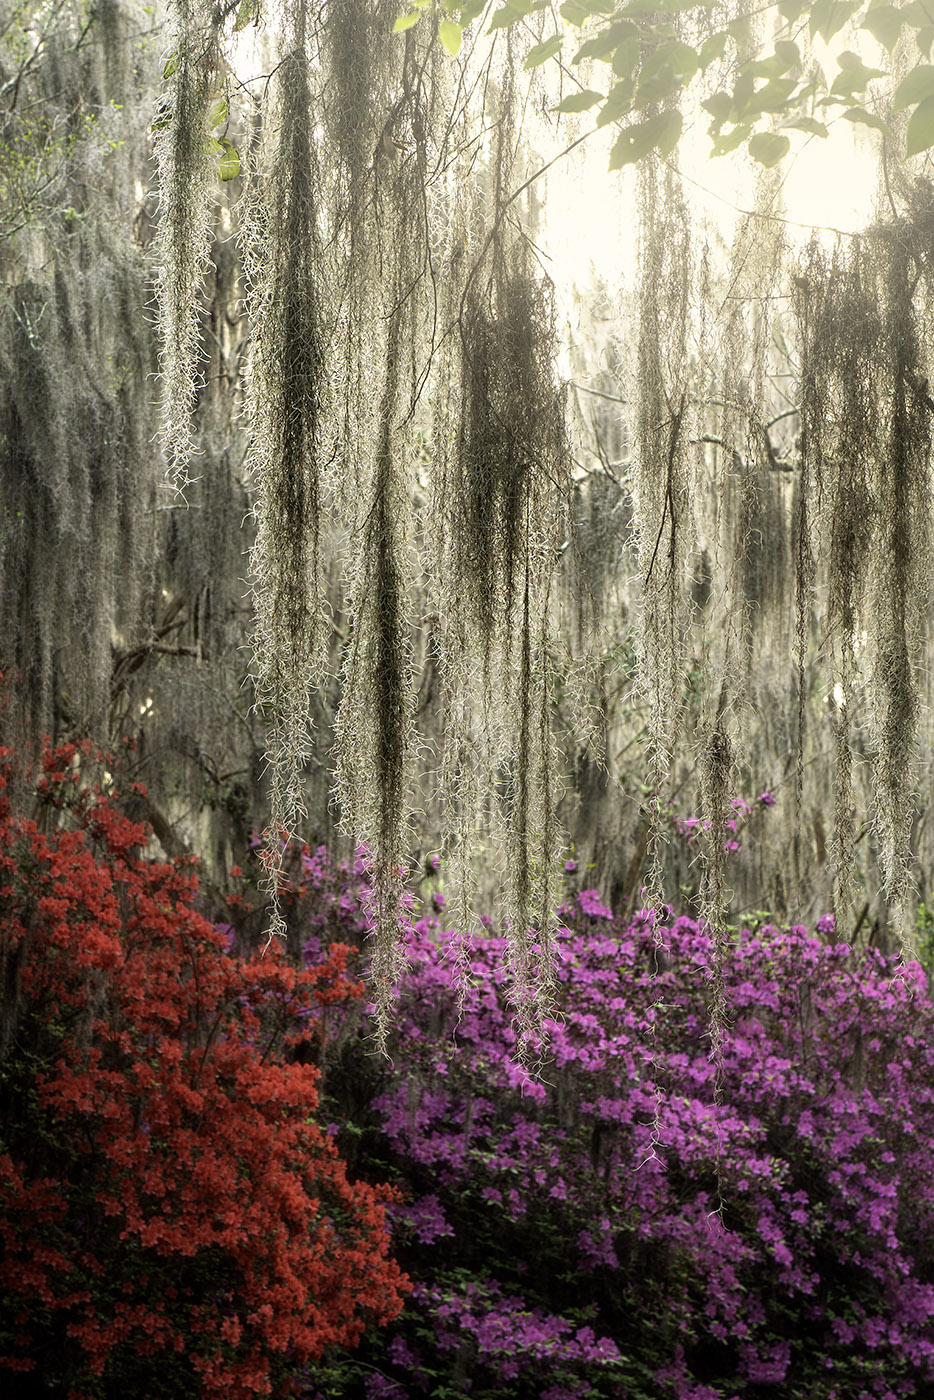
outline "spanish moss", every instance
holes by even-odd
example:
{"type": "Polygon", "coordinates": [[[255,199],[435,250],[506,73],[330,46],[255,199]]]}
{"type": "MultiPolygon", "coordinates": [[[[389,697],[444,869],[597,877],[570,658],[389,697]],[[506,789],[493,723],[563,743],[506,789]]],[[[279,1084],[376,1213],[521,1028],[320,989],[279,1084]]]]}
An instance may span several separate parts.
{"type": "Polygon", "coordinates": [[[643,902],[656,909],[664,904],[661,882],[663,829],[661,816],[668,794],[668,777],[679,727],[687,634],[690,618],[687,590],[687,552],[693,537],[688,447],[690,408],[687,367],[691,254],[688,215],[675,178],[651,162],[642,175],[638,371],[639,398],[635,436],[636,481],[635,486],[642,598],[638,637],[640,671],[650,716],[646,751],[649,837],[649,866],[643,902]]]}
{"type": "MultiPolygon", "coordinates": [[[[865,650],[869,661],[867,688],[870,736],[873,744],[873,825],[878,845],[883,892],[890,903],[903,947],[908,939],[904,912],[912,885],[910,835],[915,786],[919,697],[917,672],[928,565],[930,526],[930,404],[926,394],[913,293],[920,269],[897,230],[878,225],[845,256],[838,252],[830,265],[814,249],[800,279],[799,302],[803,347],[803,466],[813,473],[813,488],[829,542],[827,553],[829,623],[837,659],[838,749],[849,748],[847,710],[854,703],[857,651],[865,650]]],[[[853,847],[849,763],[845,758],[838,770],[834,850],[841,896],[853,884],[848,852],[853,847]]],[[[799,655],[803,655],[802,624],[799,620],[799,655]]]]}
{"type": "MultiPolygon", "coordinates": [[[[303,766],[308,753],[312,693],[322,670],[319,559],[322,434],[326,370],[318,286],[320,276],[317,162],[310,73],[307,4],[300,0],[285,15],[284,53],[277,68],[278,100],[274,145],[268,173],[252,177],[263,184],[254,199],[245,242],[253,336],[248,407],[252,428],[252,469],[256,491],[256,537],[251,560],[256,617],[254,674],[258,704],[268,723],[271,814],[265,852],[271,894],[277,896],[283,850],[305,812],[303,766]]],[[[281,916],[275,905],[273,932],[282,932],[281,916]]]]}
{"type": "Polygon", "coordinates": [[[212,0],[172,0],[169,47],[165,66],[166,86],[153,127],[159,181],[160,221],[155,251],[157,324],[160,343],[161,421],[159,436],[165,454],[168,484],[180,491],[186,484],[194,448],[191,419],[202,377],[199,314],[213,219],[212,187],[214,175],[209,117],[211,107],[223,94],[223,57],[219,27],[212,0]]]}

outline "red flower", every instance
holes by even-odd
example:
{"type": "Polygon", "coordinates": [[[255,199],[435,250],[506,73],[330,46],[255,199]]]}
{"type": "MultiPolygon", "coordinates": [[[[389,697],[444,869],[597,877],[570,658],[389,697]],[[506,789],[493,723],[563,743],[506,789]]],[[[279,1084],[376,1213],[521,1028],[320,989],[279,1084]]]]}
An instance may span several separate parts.
{"type": "Polygon", "coordinates": [[[68,745],[44,755],[40,800],[61,816],[62,828],[46,836],[31,822],[14,820],[4,796],[11,758],[0,753],[0,964],[7,993],[2,1019],[11,1032],[0,1090],[0,1122],[5,1123],[0,1169],[0,1392],[18,1397],[16,1375],[71,1377],[71,1400],[115,1388],[149,1397],[216,1396],[231,1400],[273,1393],[328,1347],[354,1344],[369,1321],[385,1322],[400,1312],[407,1281],[389,1256],[383,1206],[392,1193],[349,1180],[330,1139],[315,1122],[318,1070],[291,1059],[298,1044],[313,1059],[318,1007],[361,997],[362,985],[346,976],[348,949],[334,944],[324,964],[298,971],[276,953],[248,961],[228,955],[226,939],[194,910],[197,882],[190,868],[141,858],[149,833],[90,787],[85,772],[94,765],[90,750],[68,745]]]}

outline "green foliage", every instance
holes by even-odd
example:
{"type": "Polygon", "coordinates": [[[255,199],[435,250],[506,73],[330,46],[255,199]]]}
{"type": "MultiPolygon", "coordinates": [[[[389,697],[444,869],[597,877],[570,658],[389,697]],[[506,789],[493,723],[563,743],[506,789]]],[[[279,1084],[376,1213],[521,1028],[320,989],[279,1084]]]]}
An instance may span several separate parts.
{"type": "Polygon", "coordinates": [[[581,112],[589,109],[603,100],[602,94],[589,88],[563,99],[554,110],[558,113],[563,113],[567,114],[581,112]]]}
{"type": "Polygon", "coordinates": [[[934,143],[934,96],[930,96],[921,101],[912,114],[906,134],[906,153],[909,157],[929,149],[934,143]]]}
{"type": "Polygon", "coordinates": [[[523,67],[527,70],[535,68],[561,52],[563,45],[563,38],[559,35],[555,35],[531,48],[524,61],[523,67]]]}
{"type": "Polygon", "coordinates": [[[776,133],[768,132],[760,132],[749,139],[749,153],[766,168],[774,166],[786,155],[790,147],[789,138],[776,133]]]}
{"type": "Polygon", "coordinates": [[[892,103],[894,111],[904,110],[923,101],[934,93],[934,66],[927,64],[921,64],[907,74],[895,90],[892,103]]]}
{"type": "Polygon", "coordinates": [[[95,44],[103,46],[107,39],[95,13],[89,18],[78,0],[65,0],[53,7],[25,6],[5,7],[0,26],[0,245],[25,229],[39,227],[68,207],[64,189],[75,168],[98,152],[108,156],[125,143],[113,133],[124,124],[119,103],[95,87],[78,36],[91,30],[95,44]]]}
{"type": "Polygon", "coordinates": [[[668,111],[651,117],[624,129],[618,138],[611,153],[609,169],[613,170],[641,160],[655,148],[662,155],[669,155],[674,148],[681,133],[682,121],[680,112],[668,111]]]}
{"type": "MultiPolygon", "coordinates": [[[[622,121],[652,105],[678,103],[696,77],[709,72],[733,51],[736,79],[732,92],[720,91],[703,103],[714,117],[710,130],[713,155],[722,155],[744,144],[752,158],[767,168],[779,163],[791,145],[757,124],[776,112],[785,118],[783,126],[823,138],[827,127],[814,119],[813,104],[841,110],[841,117],[885,131],[881,116],[864,99],[871,83],[890,77],[883,69],[869,66],[849,48],[836,59],[839,71],[820,98],[813,71],[802,72],[797,38],[804,20],[810,37],[830,42],[846,28],[867,33],[890,54],[907,31],[920,54],[929,55],[934,31],[926,6],[877,4],[870,0],[783,0],[778,9],[784,24],[772,51],[749,56],[749,24],[745,16],[725,20],[707,13],[717,8],[710,0],[632,0],[614,5],[602,0],[567,0],[558,11],[563,27],[532,47],[522,65],[531,70],[553,58],[561,62],[566,32],[589,31],[572,60],[572,66],[589,59],[605,63],[623,80],[605,91],[596,125],[622,121]],[[755,78],[768,80],[756,87],[755,78]]],[[[934,67],[921,63],[902,80],[895,93],[894,110],[911,110],[904,151],[908,158],[934,147],[934,67]]],[[[664,157],[672,152],[680,134],[671,142],[672,127],[635,119],[613,148],[610,169],[641,159],[654,150],[664,157]]],[[[487,33],[512,29],[545,5],[509,0],[490,14],[487,33]]],[[[480,14],[478,6],[457,11],[458,23],[442,17],[437,29],[443,46],[456,58],[462,29],[480,14]],[[452,30],[458,31],[456,44],[449,40],[452,30]]],[[[396,33],[410,27],[431,7],[443,15],[452,7],[437,0],[422,0],[419,7],[395,20],[396,33]]],[[[586,111],[602,102],[590,89],[566,98],[556,109],[564,114],[586,111]]]]}
{"type": "Polygon", "coordinates": [[[460,50],[462,35],[462,27],[454,22],[446,19],[439,22],[438,35],[441,44],[452,58],[456,58],[460,50]]]}
{"type": "Polygon", "coordinates": [[[257,23],[259,19],[260,6],[257,0],[241,0],[234,23],[233,29],[235,33],[240,32],[248,27],[250,23],[257,23]]]}
{"type": "Polygon", "coordinates": [[[239,175],[241,167],[239,155],[236,149],[229,140],[223,140],[218,143],[220,147],[217,169],[220,181],[229,181],[239,175]]]}

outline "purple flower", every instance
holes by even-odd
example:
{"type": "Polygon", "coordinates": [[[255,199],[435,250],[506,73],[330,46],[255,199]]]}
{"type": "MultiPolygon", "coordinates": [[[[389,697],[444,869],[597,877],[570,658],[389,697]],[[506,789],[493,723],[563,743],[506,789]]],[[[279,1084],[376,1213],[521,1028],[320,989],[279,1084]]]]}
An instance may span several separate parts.
{"type": "MultiPolygon", "coordinates": [[[[616,1370],[621,1353],[669,1400],[735,1400],[736,1385],[804,1393],[813,1371],[796,1338],[807,1335],[834,1383],[824,1399],[902,1400],[929,1392],[934,1374],[934,1293],[925,1262],[934,1256],[934,1095],[934,1012],[920,967],[896,968],[878,949],[859,955],[825,941],[831,924],[738,930],[721,953],[728,1018],[718,1068],[709,1060],[709,980],[714,959],[709,930],[667,908],[616,918],[592,889],[577,896],[556,936],[555,1014],[538,1040],[517,1024],[504,939],[485,918],[482,931],[448,933],[432,915],[406,923],[407,973],[400,990],[390,1061],[373,1072],[379,1086],[360,1114],[417,1198],[390,1210],[396,1231],[405,1231],[406,1266],[416,1286],[406,1312],[383,1333],[388,1358],[411,1395],[424,1393],[408,1357],[417,1355],[428,1384],[503,1396],[621,1396],[632,1372],[616,1370]],[[549,1255],[577,1268],[573,1297],[553,1291],[531,1254],[526,1275],[515,1262],[539,1236],[549,1255]],[[487,1248],[485,1272],[462,1261],[458,1242],[480,1230],[487,1248]],[[725,1209],[721,1218],[710,1186],[719,1160],[725,1209]],[[625,1303],[604,1316],[599,1303],[608,1296],[625,1303]],[[709,1373],[721,1352],[732,1357],[721,1374],[709,1373]]],[[[353,920],[367,876],[324,869],[302,912],[325,948],[333,935],[316,921],[323,909],[330,919],[346,892],[353,920]]],[[[731,814],[735,837],[748,846],[755,817],[736,801],[731,814]]],[[[763,793],[753,806],[773,806],[772,793],[763,793]]]]}
{"type": "Polygon", "coordinates": [[[601,902],[598,890],[585,890],[578,893],[577,900],[581,913],[586,917],[612,920],[613,914],[611,910],[601,902]]]}

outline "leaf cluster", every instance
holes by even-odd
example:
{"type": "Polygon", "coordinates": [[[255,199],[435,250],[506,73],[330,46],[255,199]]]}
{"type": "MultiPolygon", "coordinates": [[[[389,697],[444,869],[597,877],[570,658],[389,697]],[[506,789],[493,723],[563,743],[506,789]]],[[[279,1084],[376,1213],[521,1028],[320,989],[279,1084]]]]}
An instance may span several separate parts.
{"type": "MultiPolygon", "coordinates": [[[[928,8],[918,0],[906,5],[843,0],[779,0],[779,24],[772,50],[749,55],[749,20],[744,14],[721,23],[710,0],[629,0],[622,5],[603,0],[565,0],[557,14],[546,0],[507,0],[489,16],[488,33],[521,25],[538,10],[552,13],[555,31],[530,49],[523,66],[529,70],[555,59],[569,78],[584,59],[607,67],[609,81],[599,89],[580,85],[555,107],[557,113],[595,112],[597,126],[626,122],[612,150],[610,169],[635,163],[653,151],[668,157],[676,147],[683,127],[677,105],[696,77],[720,70],[727,59],[733,80],[731,87],[718,90],[702,103],[712,117],[709,131],[712,154],[720,156],[744,146],[755,161],[767,167],[777,164],[791,147],[787,129],[822,138],[828,135],[827,119],[838,118],[891,133],[873,100],[872,84],[891,77],[885,70],[869,66],[850,48],[836,57],[837,71],[828,82],[817,65],[806,63],[798,40],[803,30],[829,44],[846,28],[869,35],[890,55],[905,36],[914,42],[919,57],[931,57],[934,29],[928,8]],[[690,43],[683,37],[692,23],[705,37],[690,43]],[[778,132],[758,127],[780,117],[778,132]]],[[[909,111],[904,153],[908,158],[934,147],[934,66],[921,62],[891,91],[893,112],[909,111]]],[[[461,8],[446,0],[416,0],[415,6],[396,20],[395,29],[402,32],[427,15],[435,17],[442,46],[456,58],[464,28],[484,12],[479,2],[461,8]]]]}

